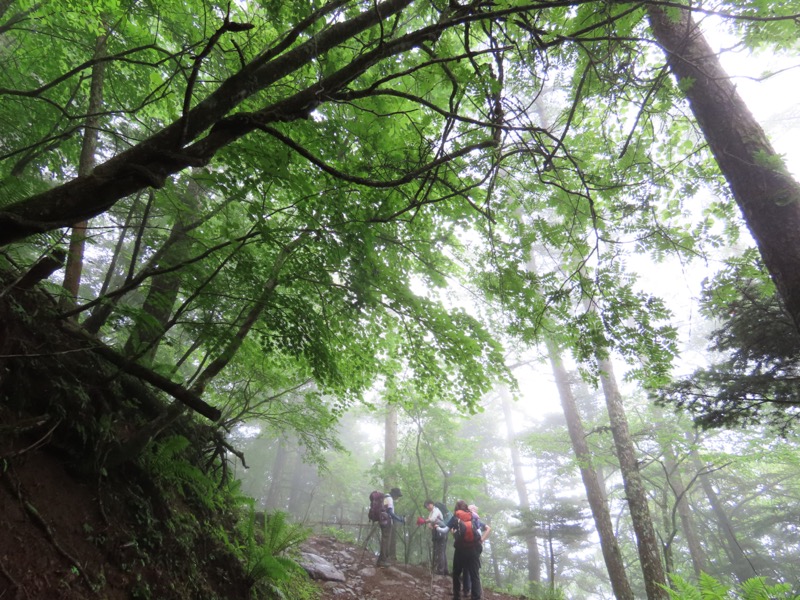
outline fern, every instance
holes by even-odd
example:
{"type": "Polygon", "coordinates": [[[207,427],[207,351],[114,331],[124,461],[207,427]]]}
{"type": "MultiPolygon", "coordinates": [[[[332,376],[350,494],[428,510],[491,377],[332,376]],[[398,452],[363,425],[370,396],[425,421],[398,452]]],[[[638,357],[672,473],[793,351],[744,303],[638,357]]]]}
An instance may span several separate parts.
{"type": "Polygon", "coordinates": [[[800,595],[791,594],[791,588],[789,584],[778,584],[770,586],[766,584],[765,578],[760,577],[747,580],[741,584],[742,595],[741,596],[742,600],[776,600],[780,599],[789,600],[796,600],[800,599],[800,595]]]}
{"type": "Polygon", "coordinates": [[[764,577],[756,577],[741,583],[737,590],[732,590],[706,573],[701,573],[698,583],[694,585],[677,575],[671,575],[672,588],[667,590],[672,600],[800,600],[800,595],[792,594],[789,584],[783,584],[767,585],[764,577]]]}
{"type": "Polygon", "coordinates": [[[307,586],[306,597],[311,598],[314,594],[308,582],[305,572],[287,553],[308,538],[309,531],[301,525],[288,522],[286,513],[276,512],[264,516],[263,526],[259,527],[258,515],[252,505],[247,515],[240,524],[243,541],[242,552],[246,573],[254,584],[268,589],[271,593],[279,598],[286,598],[286,592],[291,590],[293,597],[297,597],[298,589],[307,586]]]}
{"type": "Polygon", "coordinates": [[[186,437],[179,435],[174,435],[161,440],[154,448],[152,454],[144,457],[151,472],[163,480],[172,488],[185,497],[189,496],[188,492],[206,508],[211,509],[218,508],[221,496],[214,481],[201,470],[192,464],[181,455],[190,446],[190,442],[186,437]]]}

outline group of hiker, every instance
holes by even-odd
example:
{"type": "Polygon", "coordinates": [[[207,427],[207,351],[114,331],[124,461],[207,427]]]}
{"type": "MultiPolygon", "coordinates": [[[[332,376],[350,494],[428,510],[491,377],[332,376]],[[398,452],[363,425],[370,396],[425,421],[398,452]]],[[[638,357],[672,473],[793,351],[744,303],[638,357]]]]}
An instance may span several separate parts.
{"type": "MultiPolygon", "coordinates": [[[[433,572],[440,575],[452,575],[453,600],[459,600],[463,597],[473,600],[481,600],[482,590],[480,578],[480,558],[483,548],[483,542],[491,531],[490,526],[480,520],[477,507],[462,500],[457,500],[452,515],[443,504],[426,499],[424,504],[429,516],[417,518],[417,525],[426,527],[431,530],[433,553],[433,572]],[[454,547],[452,570],[448,573],[446,549],[449,533],[453,533],[454,547]]],[[[388,566],[391,541],[395,522],[405,524],[405,518],[396,514],[394,508],[394,502],[403,496],[399,488],[392,488],[388,494],[373,492],[370,496],[370,519],[379,523],[381,534],[380,552],[378,557],[377,566],[388,566]]]]}

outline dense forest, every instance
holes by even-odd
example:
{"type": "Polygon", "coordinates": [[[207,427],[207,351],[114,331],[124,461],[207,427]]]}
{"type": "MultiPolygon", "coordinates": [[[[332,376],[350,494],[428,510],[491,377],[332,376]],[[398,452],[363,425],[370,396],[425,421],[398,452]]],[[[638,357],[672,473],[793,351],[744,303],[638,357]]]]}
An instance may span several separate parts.
{"type": "Polygon", "coordinates": [[[325,534],[375,553],[378,539],[366,516],[370,491],[401,487],[394,551],[397,563],[430,564],[430,534],[414,524],[428,500],[473,502],[493,529],[482,558],[486,588],[535,599],[582,598],[795,598],[800,589],[800,446],[797,436],[800,333],[800,185],[769,137],[778,133],[757,120],[722,64],[731,54],[766,65],[752,78],[766,81],[797,68],[800,1],[426,0],[186,0],[0,0],[0,534],[0,597],[23,598],[320,598],[292,554],[306,536],[325,534]]]}

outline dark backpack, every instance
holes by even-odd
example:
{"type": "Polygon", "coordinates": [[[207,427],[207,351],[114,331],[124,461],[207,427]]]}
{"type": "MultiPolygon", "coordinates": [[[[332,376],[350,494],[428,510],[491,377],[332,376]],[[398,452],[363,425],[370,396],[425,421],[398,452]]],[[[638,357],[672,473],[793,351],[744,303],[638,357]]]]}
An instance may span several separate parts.
{"type": "Polygon", "coordinates": [[[480,543],[481,539],[481,532],[478,526],[478,520],[471,511],[456,510],[457,522],[457,526],[454,533],[455,543],[466,544],[473,544],[480,543]]]}
{"type": "Polygon", "coordinates": [[[440,502],[434,502],[434,506],[439,509],[443,516],[443,521],[442,525],[446,525],[452,517],[452,513],[448,509],[444,503],[440,502]]]}
{"type": "Polygon", "coordinates": [[[370,506],[368,516],[369,521],[374,522],[378,522],[381,526],[385,526],[390,520],[389,515],[385,508],[384,503],[385,493],[378,491],[374,491],[369,494],[370,506]]]}

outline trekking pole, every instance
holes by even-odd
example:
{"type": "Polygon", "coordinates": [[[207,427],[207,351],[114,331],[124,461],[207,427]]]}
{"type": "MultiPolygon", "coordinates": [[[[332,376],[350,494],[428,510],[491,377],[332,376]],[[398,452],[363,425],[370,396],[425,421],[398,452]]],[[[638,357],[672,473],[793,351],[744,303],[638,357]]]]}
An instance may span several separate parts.
{"type": "Polygon", "coordinates": [[[368,543],[375,532],[378,524],[377,523],[373,523],[363,545],[362,550],[361,556],[359,560],[359,565],[363,564],[364,556],[366,552],[368,543]]]}

